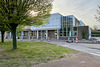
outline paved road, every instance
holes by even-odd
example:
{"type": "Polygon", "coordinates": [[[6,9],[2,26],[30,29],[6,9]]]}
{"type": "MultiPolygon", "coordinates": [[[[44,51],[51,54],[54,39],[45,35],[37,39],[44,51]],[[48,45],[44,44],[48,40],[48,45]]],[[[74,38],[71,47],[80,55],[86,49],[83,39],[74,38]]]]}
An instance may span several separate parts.
{"type": "Polygon", "coordinates": [[[48,42],[54,44],[61,46],[66,47],[77,50],[83,52],[94,55],[100,57],[100,44],[92,44],[78,43],[73,43],[61,42],[57,41],[59,42],[52,41],[48,42]]]}

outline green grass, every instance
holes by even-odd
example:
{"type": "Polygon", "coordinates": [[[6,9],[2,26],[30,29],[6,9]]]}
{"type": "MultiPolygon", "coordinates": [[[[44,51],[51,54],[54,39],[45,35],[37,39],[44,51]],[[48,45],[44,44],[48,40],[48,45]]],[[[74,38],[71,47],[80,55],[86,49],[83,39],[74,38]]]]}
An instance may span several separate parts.
{"type": "Polygon", "coordinates": [[[65,56],[62,54],[67,53],[78,53],[78,51],[73,50],[66,48],[62,47],[47,43],[41,42],[28,42],[18,41],[17,44],[18,49],[14,50],[12,50],[12,41],[7,41],[4,43],[0,43],[0,48],[3,48],[1,49],[0,50],[0,66],[3,67],[29,67],[35,64],[48,61],[51,60],[61,58],[65,56]]]}

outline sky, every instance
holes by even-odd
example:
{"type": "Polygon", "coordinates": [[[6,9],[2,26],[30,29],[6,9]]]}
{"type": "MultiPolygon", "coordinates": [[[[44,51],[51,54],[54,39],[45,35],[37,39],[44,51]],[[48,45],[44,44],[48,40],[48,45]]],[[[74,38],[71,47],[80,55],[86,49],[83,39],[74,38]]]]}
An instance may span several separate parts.
{"type": "Polygon", "coordinates": [[[77,19],[82,20],[85,24],[86,25],[91,26],[89,27],[94,27],[94,25],[100,26],[98,25],[100,25],[100,21],[99,23],[95,18],[95,14],[96,16],[97,14],[98,5],[100,5],[100,0],[54,0],[53,3],[53,8],[51,13],[59,13],[65,16],[68,15],[74,15],[77,19]]]}

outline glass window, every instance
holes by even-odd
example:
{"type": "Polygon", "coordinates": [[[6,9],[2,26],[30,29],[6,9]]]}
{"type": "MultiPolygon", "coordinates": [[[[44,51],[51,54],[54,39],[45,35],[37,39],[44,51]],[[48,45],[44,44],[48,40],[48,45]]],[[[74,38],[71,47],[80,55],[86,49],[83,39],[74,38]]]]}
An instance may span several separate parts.
{"type": "Polygon", "coordinates": [[[33,36],[36,36],[36,31],[33,31],[33,36]]]}
{"type": "Polygon", "coordinates": [[[26,33],[28,32],[24,31],[23,34],[23,36],[26,36],[26,33]]]}
{"type": "Polygon", "coordinates": [[[66,27],[64,27],[64,32],[66,32],[66,27]]]}
{"type": "Polygon", "coordinates": [[[74,32],[74,36],[77,36],[77,32],[74,32]]]}
{"type": "Polygon", "coordinates": [[[55,30],[55,36],[57,36],[57,30],[55,30]]]}
{"type": "Polygon", "coordinates": [[[67,36],[69,36],[69,30],[67,33],[67,36]]]}
{"type": "Polygon", "coordinates": [[[60,31],[60,36],[62,36],[62,31],[60,31]]]}
{"type": "Polygon", "coordinates": [[[63,17],[63,21],[66,21],[66,17],[63,17]]]}
{"type": "Polygon", "coordinates": [[[74,31],[77,31],[77,27],[74,27],[74,31]]]}
{"type": "Polygon", "coordinates": [[[66,32],[64,32],[64,36],[66,36],[66,32]]]}
{"type": "Polygon", "coordinates": [[[31,36],[33,36],[33,31],[31,31],[31,36]]]}
{"type": "Polygon", "coordinates": [[[70,27],[68,27],[68,31],[70,31],[70,27]]]}

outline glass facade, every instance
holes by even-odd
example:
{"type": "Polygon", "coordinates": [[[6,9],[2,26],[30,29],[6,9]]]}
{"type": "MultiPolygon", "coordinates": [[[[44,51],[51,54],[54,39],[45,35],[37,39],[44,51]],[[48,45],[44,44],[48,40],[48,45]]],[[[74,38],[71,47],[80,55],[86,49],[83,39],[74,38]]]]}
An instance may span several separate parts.
{"type": "Polygon", "coordinates": [[[73,36],[77,36],[77,27],[76,29],[75,27],[76,30],[72,29],[74,28],[73,26],[73,17],[71,16],[65,16],[61,17],[61,23],[60,36],[64,37],[63,36],[69,37],[73,36]]]}

